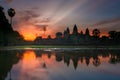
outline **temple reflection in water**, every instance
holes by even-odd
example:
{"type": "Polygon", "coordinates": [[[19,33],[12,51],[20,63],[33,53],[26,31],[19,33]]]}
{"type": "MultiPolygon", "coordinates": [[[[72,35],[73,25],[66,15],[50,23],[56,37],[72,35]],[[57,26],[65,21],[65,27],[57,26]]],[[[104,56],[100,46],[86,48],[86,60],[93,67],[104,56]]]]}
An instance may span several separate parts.
{"type": "MultiPolygon", "coordinates": [[[[71,69],[72,68],[76,71],[77,71],[77,67],[79,71],[79,67],[83,66],[85,67],[94,66],[95,68],[99,68],[99,66],[106,64],[110,64],[114,65],[115,64],[119,64],[120,62],[120,55],[119,50],[89,50],[73,51],[75,52],[69,51],[51,51],[33,50],[16,50],[6,51],[2,50],[4,51],[0,51],[0,80],[21,80],[28,79],[27,77],[31,75],[33,76],[34,75],[36,78],[33,79],[39,78],[38,76],[42,73],[41,72],[45,74],[42,74],[43,77],[48,76],[48,72],[51,72],[52,69],[56,71],[63,67],[63,71],[66,67],[71,69]],[[17,78],[16,76],[20,75],[17,78]],[[36,74],[33,74],[34,72],[36,74]],[[16,78],[14,78],[15,76],[16,78]],[[15,79],[12,79],[13,78],[15,79]]],[[[120,73],[116,73],[119,74],[120,76],[120,73]]],[[[49,79],[48,79],[46,80],[51,80],[49,79]]]]}

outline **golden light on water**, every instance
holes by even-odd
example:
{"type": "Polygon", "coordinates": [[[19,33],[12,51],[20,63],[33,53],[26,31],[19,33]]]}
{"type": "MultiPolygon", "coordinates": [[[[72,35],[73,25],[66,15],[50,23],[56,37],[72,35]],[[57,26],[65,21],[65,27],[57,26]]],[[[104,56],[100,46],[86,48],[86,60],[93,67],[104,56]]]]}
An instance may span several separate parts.
{"type": "Polygon", "coordinates": [[[34,51],[28,51],[24,52],[24,53],[22,57],[22,67],[23,71],[26,70],[30,69],[34,69],[35,67],[39,66],[39,61],[37,59],[34,51]]]}

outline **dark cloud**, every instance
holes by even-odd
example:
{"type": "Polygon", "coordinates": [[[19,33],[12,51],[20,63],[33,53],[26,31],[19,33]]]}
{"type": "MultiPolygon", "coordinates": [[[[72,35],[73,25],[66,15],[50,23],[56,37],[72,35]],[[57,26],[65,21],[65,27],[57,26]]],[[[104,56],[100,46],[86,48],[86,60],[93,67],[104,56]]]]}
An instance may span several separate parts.
{"type": "Polygon", "coordinates": [[[21,11],[17,13],[16,19],[20,21],[21,22],[29,22],[33,19],[39,17],[40,15],[31,10],[32,11],[28,10],[25,10],[27,11],[21,11]]]}
{"type": "Polygon", "coordinates": [[[120,17],[118,18],[117,18],[109,20],[101,21],[93,25],[102,25],[109,24],[113,23],[120,22],[120,17]]]}
{"type": "Polygon", "coordinates": [[[106,32],[114,30],[116,31],[120,31],[120,17],[116,18],[107,20],[101,21],[93,25],[92,24],[93,28],[95,27],[99,29],[103,32],[105,33],[106,32]]]}
{"type": "Polygon", "coordinates": [[[120,31],[120,23],[119,22],[115,23],[109,24],[103,26],[102,25],[100,29],[103,31],[112,31],[110,30],[120,31]]]}
{"type": "Polygon", "coordinates": [[[15,19],[16,19],[15,22],[16,20],[15,25],[17,26],[13,27],[17,29],[24,28],[26,25],[26,27],[30,28],[30,26],[28,25],[30,25],[33,27],[31,28],[35,27],[33,28],[37,31],[44,31],[44,28],[48,29],[46,28],[48,27],[47,23],[51,21],[50,20],[49,18],[41,18],[40,20],[36,19],[41,17],[40,14],[39,14],[32,10],[26,10],[24,11],[19,11],[16,16],[15,19]],[[29,26],[29,27],[28,27],[28,26],[29,26]]]}
{"type": "Polygon", "coordinates": [[[22,27],[25,26],[27,27],[29,25],[35,25],[34,19],[40,16],[39,14],[34,11],[30,10],[32,11],[28,10],[24,10],[26,11],[16,11],[17,15],[16,13],[14,20],[15,18],[14,22],[14,26],[15,24],[14,29],[18,29],[17,30],[24,28],[22,27]]]}

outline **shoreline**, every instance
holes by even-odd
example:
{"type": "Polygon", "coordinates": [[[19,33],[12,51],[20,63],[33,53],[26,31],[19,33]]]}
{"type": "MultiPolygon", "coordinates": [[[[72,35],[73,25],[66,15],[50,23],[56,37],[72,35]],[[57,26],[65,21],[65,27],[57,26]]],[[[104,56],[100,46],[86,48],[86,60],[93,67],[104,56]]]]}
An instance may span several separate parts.
{"type": "Polygon", "coordinates": [[[43,50],[47,49],[52,50],[120,50],[120,45],[115,45],[111,46],[107,45],[109,46],[100,46],[102,45],[98,46],[100,45],[97,46],[93,45],[95,46],[91,45],[93,46],[90,45],[86,46],[87,45],[82,46],[84,45],[78,46],[71,46],[63,45],[65,46],[61,45],[23,45],[25,46],[21,45],[23,46],[0,46],[0,50],[43,50]]]}

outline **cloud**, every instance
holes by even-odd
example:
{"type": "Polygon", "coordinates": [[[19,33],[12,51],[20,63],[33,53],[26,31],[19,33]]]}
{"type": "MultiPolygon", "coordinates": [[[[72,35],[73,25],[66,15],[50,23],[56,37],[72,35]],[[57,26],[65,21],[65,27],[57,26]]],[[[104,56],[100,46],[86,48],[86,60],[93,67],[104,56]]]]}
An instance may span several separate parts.
{"type": "Polygon", "coordinates": [[[27,26],[27,30],[28,29],[34,29],[34,24],[35,26],[34,19],[36,18],[40,16],[40,15],[35,12],[36,11],[30,10],[26,10],[24,11],[16,11],[17,13],[15,17],[15,21],[14,26],[15,24],[14,29],[15,29],[19,31],[21,30],[26,29],[27,26]],[[33,28],[31,28],[31,27],[32,27],[33,28]],[[22,29],[22,28],[23,28],[24,29],[22,29]]]}
{"type": "Polygon", "coordinates": [[[17,11],[17,13],[15,17],[14,29],[20,32],[20,34],[24,36],[25,38],[30,36],[25,36],[29,34],[31,36],[43,36],[41,35],[46,36],[47,36],[47,34],[50,34],[52,32],[48,29],[48,25],[50,24],[47,24],[51,21],[50,18],[43,18],[40,14],[35,11],[37,10],[33,11],[35,10],[26,10],[22,11],[17,11]],[[44,32],[44,28],[45,29],[47,33],[46,32],[46,35],[43,35],[44,32]]]}
{"type": "Polygon", "coordinates": [[[44,28],[47,30],[48,25],[35,25],[37,30],[42,31],[44,31],[44,28]]]}
{"type": "Polygon", "coordinates": [[[120,22],[120,16],[119,18],[111,19],[112,20],[107,20],[101,21],[93,25],[102,25],[109,24],[113,23],[120,22]]]}
{"type": "Polygon", "coordinates": [[[96,28],[100,29],[101,33],[107,34],[108,32],[113,30],[118,31],[120,31],[120,17],[116,18],[109,20],[111,19],[107,20],[104,20],[99,22],[92,25],[91,24],[92,27],[90,28],[96,28]]]}
{"type": "Polygon", "coordinates": [[[9,3],[13,1],[15,0],[3,0],[7,3],[9,3]]]}
{"type": "Polygon", "coordinates": [[[42,23],[46,23],[50,22],[50,18],[45,18],[40,21],[42,23]]]}
{"type": "Polygon", "coordinates": [[[44,17],[40,15],[42,14],[36,12],[38,11],[35,9],[36,10],[32,9],[31,10],[19,11],[17,12],[16,17],[17,22],[22,23],[20,22],[24,23],[23,22],[27,23],[31,23],[35,25],[48,25],[51,21],[52,20],[48,17],[44,17]]]}
{"type": "Polygon", "coordinates": [[[18,17],[17,15],[18,19],[20,18],[24,21],[25,20],[26,21],[30,21],[31,19],[39,17],[39,16],[41,16],[33,11],[28,10],[24,11],[18,12],[18,17]]]}

